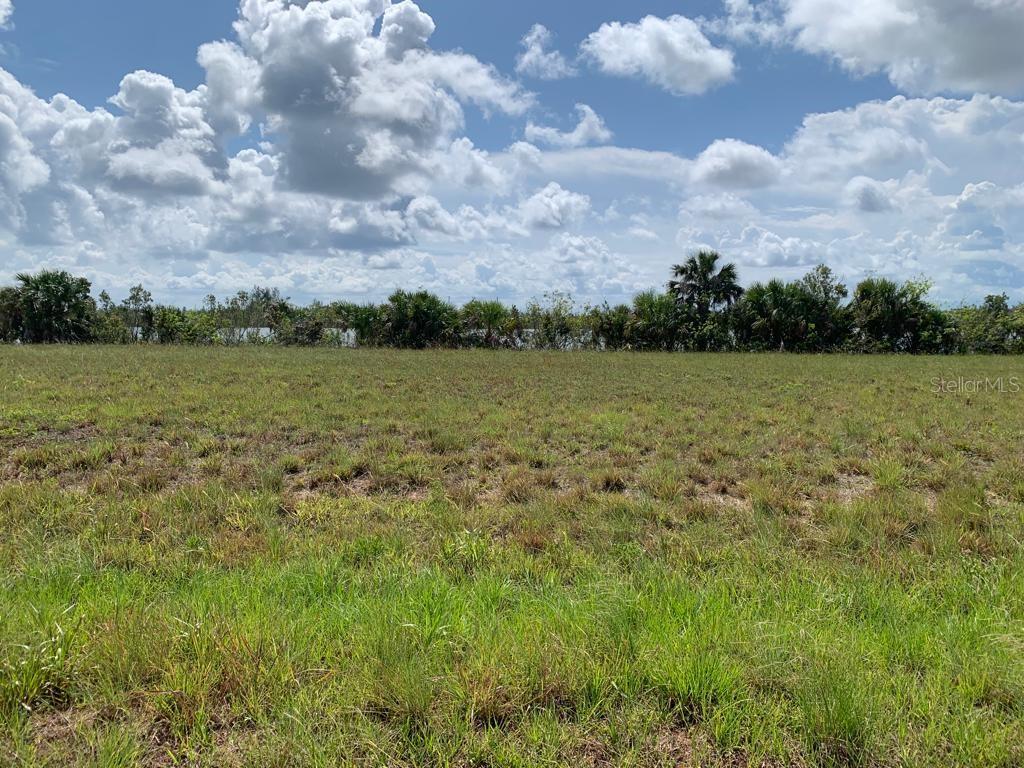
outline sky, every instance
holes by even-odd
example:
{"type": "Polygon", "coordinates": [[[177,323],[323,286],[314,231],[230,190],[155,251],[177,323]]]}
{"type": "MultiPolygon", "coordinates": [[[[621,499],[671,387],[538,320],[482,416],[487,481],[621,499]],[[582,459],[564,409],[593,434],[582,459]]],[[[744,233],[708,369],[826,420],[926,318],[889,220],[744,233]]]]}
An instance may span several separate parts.
{"type": "Polygon", "coordinates": [[[117,297],[143,282],[161,302],[192,305],[260,283],[295,299],[378,301],[397,288],[426,288],[454,301],[495,298],[519,304],[557,290],[581,303],[618,302],[667,281],[671,266],[700,248],[713,248],[738,265],[743,282],[800,276],[818,263],[828,264],[851,285],[870,275],[934,281],[933,299],[949,306],[997,292],[1024,299],[1024,0],[593,0],[589,2],[442,0],[181,0],[173,4],[115,0],[0,0],[0,285],[42,267],[68,269],[117,297]]]}

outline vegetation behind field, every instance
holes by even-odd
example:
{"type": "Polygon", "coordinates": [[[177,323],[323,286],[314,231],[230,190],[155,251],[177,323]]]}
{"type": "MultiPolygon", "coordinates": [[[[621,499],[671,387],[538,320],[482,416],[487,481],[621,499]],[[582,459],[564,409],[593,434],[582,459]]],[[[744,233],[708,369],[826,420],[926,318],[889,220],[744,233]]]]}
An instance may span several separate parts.
{"type": "Polygon", "coordinates": [[[928,282],[897,283],[877,277],[863,280],[852,293],[823,265],[796,281],[773,280],[741,289],[735,265],[722,264],[718,253],[700,252],[674,268],[666,290],[641,293],[630,304],[577,307],[569,296],[552,294],[522,309],[495,301],[471,301],[460,308],[427,291],[395,291],[385,304],[332,303],[297,307],[277,291],[258,287],[222,301],[210,295],[199,310],[154,305],[152,295],[140,284],[118,304],[104,291],[93,300],[90,282],[61,271],[19,275],[17,287],[0,288],[0,341],[31,343],[74,342],[233,345],[251,343],[293,346],[350,346],[408,348],[503,348],[553,350],[714,351],[753,351],[1006,354],[1024,352],[1024,305],[1012,307],[1006,295],[989,295],[981,305],[945,310],[927,302],[928,282]]]}
{"type": "Polygon", "coordinates": [[[1018,358],[828,357],[77,347],[7,347],[0,357],[0,764],[20,766],[534,766],[538,765],[1015,766],[1024,762],[1024,458],[1024,395],[996,385],[1024,376],[1018,358]]]}

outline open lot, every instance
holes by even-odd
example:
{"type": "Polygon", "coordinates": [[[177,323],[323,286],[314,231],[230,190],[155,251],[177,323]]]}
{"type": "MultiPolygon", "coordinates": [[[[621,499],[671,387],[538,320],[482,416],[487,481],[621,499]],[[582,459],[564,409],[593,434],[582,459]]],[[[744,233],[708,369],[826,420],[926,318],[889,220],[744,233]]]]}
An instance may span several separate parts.
{"type": "Polygon", "coordinates": [[[7,348],[0,357],[0,764],[22,766],[603,766],[1018,766],[1024,763],[1024,428],[1024,359],[940,358],[128,348],[7,348]],[[936,378],[956,385],[937,393],[936,378]]]}

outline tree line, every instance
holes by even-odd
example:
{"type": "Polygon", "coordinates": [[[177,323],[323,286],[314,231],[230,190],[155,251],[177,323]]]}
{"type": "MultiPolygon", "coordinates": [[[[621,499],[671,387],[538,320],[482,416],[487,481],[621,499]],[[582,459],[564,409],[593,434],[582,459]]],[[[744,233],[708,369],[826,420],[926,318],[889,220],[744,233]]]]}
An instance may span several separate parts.
{"type": "Polygon", "coordinates": [[[926,300],[931,285],[921,281],[898,283],[878,276],[863,280],[851,293],[827,266],[818,266],[801,279],[787,282],[778,279],[741,288],[735,265],[722,263],[719,253],[701,251],[675,267],[665,290],[640,293],[630,304],[577,307],[568,296],[552,293],[522,309],[495,301],[473,300],[459,307],[427,291],[396,291],[382,304],[332,303],[297,306],[274,289],[256,287],[222,301],[211,295],[195,310],[157,304],[144,286],[137,286],[118,304],[104,291],[93,299],[90,281],[59,270],[17,275],[15,286],[0,288],[0,341],[18,343],[147,343],[200,345],[258,343],[305,346],[372,346],[420,349],[443,347],[665,351],[770,351],[891,353],[980,353],[1011,354],[1024,352],[1024,304],[1011,307],[1007,295],[988,296],[981,305],[942,309],[926,300]]]}

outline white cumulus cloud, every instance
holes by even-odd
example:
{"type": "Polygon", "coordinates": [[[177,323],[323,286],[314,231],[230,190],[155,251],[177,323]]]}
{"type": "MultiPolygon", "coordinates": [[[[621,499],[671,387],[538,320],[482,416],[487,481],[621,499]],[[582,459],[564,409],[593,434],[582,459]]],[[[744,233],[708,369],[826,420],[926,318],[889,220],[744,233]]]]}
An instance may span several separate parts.
{"type": "Polygon", "coordinates": [[[714,46],[693,20],[678,14],[665,18],[647,16],[637,23],[610,22],[603,25],[582,43],[581,49],[585,57],[606,74],[642,78],[676,95],[700,94],[732,80],[735,72],[734,56],[731,51],[714,46]]]}
{"type": "Polygon", "coordinates": [[[580,221],[590,210],[592,202],[588,196],[569,191],[561,187],[558,183],[552,182],[522,202],[519,208],[523,223],[529,227],[549,229],[559,229],[580,221]]]}
{"type": "Polygon", "coordinates": [[[532,104],[532,96],[475,57],[459,52],[435,52],[427,45],[435,27],[432,18],[409,0],[394,4],[364,0],[325,0],[291,5],[278,0],[244,0],[236,26],[241,48],[257,69],[258,109],[268,116],[268,128],[282,149],[282,175],[294,189],[355,199],[377,199],[392,193],[416,192],[433,172],[435,155],[446,151],[464,126],[463,104],[470,103],[484,110],[520,115],[532,104]]]}
{"type": "Polygon", "coordinates": [[[898,88],[913,94],[984,92],[1017,95],[1024,93],[1024,67],[1021,63],[1021,41],[1024,37],[1024,4],[1019,0],[863,0],[859,3],[836,0],[726,0],[726,16],[704,23],[707,30],[724,34],[738,42],[789,43],[800,50],[833,58],[850,71],[857,74],[884,73],[898,88]]]}
{"type": "Polygon", "coordinates": [[[692,173],[695,180],[701,183],[733,188],[754,188],[768,186],[777,180],[781,171],[781,162],[764,148],[733,139],[721,139],[714,142],[698,156],[694,164],[692,173]]]}

